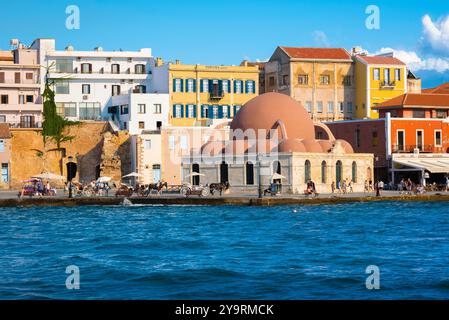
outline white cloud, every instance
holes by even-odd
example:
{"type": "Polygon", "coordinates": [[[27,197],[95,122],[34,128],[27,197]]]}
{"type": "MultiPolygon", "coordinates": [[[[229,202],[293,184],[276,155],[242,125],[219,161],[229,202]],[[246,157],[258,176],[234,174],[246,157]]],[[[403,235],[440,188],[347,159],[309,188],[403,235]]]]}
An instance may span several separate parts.
{"type": "Polygon", "coordinates": [[[330,47],[330,42],[326,34],[322,31],[317,30],[313,32],[314,40],[319,46],[328,47],[330,47]]]}
{"type": "Polygon", "coordinates": [[[422,18],[423,30],[423,39],[435,52],[449,54],[449,15],[441,18],[436,21],[432,21],[431,17],[427,14],[422,18]]]}
{"type": "Polygon", "coordinates": [[[441,73],[445,72],[449,70],[449,59],[437,57],[422,58],[417,53],[413,51],[399,50],[391,48],[382,48],[375,54],[385,54],[383,53],[393,52],[395,57],[407,64],[408,68],[413,71],[429,70],[433,70],[441,73]]]}

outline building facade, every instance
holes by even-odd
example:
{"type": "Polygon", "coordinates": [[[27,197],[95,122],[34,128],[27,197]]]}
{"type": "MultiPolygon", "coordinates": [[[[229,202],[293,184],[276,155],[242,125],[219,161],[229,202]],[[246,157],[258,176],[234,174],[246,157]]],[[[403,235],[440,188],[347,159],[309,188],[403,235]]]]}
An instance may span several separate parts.
{"type": "Polygon", "coordinates": [[[42,98],[40,94],[40,69],[38,62],[37,51],[19,44],[13,51],[0,51],[0,123],[9,123],[11,127],[18,127],[27,128],[40,127],[42,122],[42,98]]]}
{"type": "Polygon", "coordinates": [[[8,189],[10,185],[11,167],[11,148],[12,150],[11,141],[11,135],[8,123],[0,123],[0,160],[1,170],[0,189],[8,189]]]}
{"type": "Polygon", "coordinates": [[[405,63],[396,58],[389,56],[371,56],[356,54],[354,55],[356,79],[356,98],[354,118],[362,119],[365,118],[380,118],[374,107],[382,103],[407,92],[408,74],[405,63]]]}
{"type": "Polygon", "coordinates": [[[154,73],[159,75],[164,73],[167,75],[158,77],[165,83],[157,86],[159,90],[169,92],[170,98],[170,125],[183,127],[190,126],[210,126],[218,120],[233,118],[243,104],[258,95],[259,70],[257,66],[220,66],[186,65],[177,60],[175,63],[161,64],[154,73]]]}
{"type": "Polygon", "coordinates": [[[353,117],[355,101],[355,73],[351,55],[343,48],[302,48],[278,47],[264,67],[265,81],[264,92],[277,92],[289,95],[304,106],[313,120],[326,121],[349,119],[353,117]]]}

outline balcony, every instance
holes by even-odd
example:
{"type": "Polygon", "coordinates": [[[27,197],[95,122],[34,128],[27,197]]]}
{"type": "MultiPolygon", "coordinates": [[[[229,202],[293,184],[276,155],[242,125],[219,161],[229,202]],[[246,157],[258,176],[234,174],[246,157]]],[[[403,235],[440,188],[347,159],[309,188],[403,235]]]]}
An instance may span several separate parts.
{"type": "Polygon", "coordinates": [[[395,81],[390,82],[386,81],[382,81],[380,85],[380,89],[387,90],[391,90],[395,88],[395,81]]]}
{"type": "Polygon", "coordinates": [[[43,108],[43,104],[33,103],[26,103],[24,104],[0,104],[0,110],[7,112],[23,112],[21,111],[28,112],[42,112],[43,108]]]}
{"type": "Polygon", "coordinates": [[[416,149],[421,153],[444,153],[444,151],[442,147],[437,147],[433,145],[393,145],[392,152],[395,153],[414,153],[416,149]]]}
{"type": "Polygon", "coordinates": [[[42,128],[42,123],[40,122],[36,122],[30,121],[32,122],[23,121],[21,122],[8,122],[10,128],[13,129],[21,129],[38,128],[42,128]]]}
{"type": "Polygon", "coordinates": [[[224,97],[225,96],[223,91],[213,91],[215,92],[210,92],[209,96],[209,100],[213,101],[217,101],[223,99],[224,97]]]}

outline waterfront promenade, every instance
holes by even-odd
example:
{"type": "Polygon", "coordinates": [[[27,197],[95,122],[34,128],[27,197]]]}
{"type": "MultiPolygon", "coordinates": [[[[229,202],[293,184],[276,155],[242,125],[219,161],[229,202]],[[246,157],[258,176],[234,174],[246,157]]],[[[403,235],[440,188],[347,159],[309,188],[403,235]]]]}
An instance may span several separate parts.
{"type": "MultiPolygon", "coordinates": [[[[376,197],[374,193],[323,194],[315,197],[302,195],[283,194],[276,196],[264,196],[261,200],[254,194],[236,194],[232,193],[221,196],[216,195],[214,196],[202,197],[194,196],[184,197],[178,194],[170,193],[159,195],[155,194],[147,197],[143,197],[133,196],[129,198],[132,204],[143,205],[250,205],[260,206],[269,205],[280,205],[299,204],[303,205],[336,204],[358,202],[389,201],[449,201],[449,192],[429,192],[422,195],[407,195],[401,194],[397,191],[384,191],[381,197],[376,197]]],[[[25,197],[20,200],[17,196],[17,191],[0,191],[0,207],[27,206],[61,206],[94,205],[121,205],[124,201],[125,197],[115,197],[112,191],[109,196],[95,197],[76,197],[71,199],[60,190],[58,196],[46,197],[25,197]]]]}

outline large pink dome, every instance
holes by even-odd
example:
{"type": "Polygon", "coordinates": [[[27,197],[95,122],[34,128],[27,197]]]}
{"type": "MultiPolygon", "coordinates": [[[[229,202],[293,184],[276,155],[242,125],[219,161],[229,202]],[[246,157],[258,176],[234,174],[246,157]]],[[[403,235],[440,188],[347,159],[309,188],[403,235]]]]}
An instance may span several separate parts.
{"type": "Polygon", "coordinates": [[[244,131],[251,129],[256,130],[256,135],[258,135],[257,129],[265,129],[267,134],[273,128],[278,120],[282,121],[285,127],[288,139],[302,139],[313,140],[315,137],[314,125],[308,113],[302,105],[292,98],[286,95],[277,93],[266,93],[254,98],[246,103],[239,111],[229,127],[233,130],[240,129],[244,131]]]}

